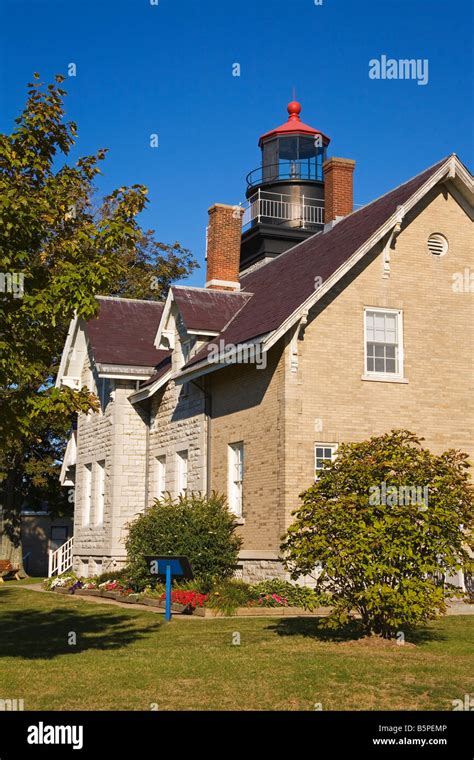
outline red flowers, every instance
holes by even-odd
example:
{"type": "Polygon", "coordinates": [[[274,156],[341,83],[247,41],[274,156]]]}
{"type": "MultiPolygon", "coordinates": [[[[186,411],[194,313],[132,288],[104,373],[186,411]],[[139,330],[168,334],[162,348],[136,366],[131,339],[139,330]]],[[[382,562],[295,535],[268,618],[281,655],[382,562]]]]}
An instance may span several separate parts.
{"type": "MultiPolygon", "coordinates": [[[[208,595],[193,591],[175,590],[171,592],[171,599],[172,603],[180,604],[193,610],[197,607],[203,607],[205,602],[208,600],[208,595]]],[[[164,592],[161,596],[162,601],[166,598],[166,595],[164,592]]]]}

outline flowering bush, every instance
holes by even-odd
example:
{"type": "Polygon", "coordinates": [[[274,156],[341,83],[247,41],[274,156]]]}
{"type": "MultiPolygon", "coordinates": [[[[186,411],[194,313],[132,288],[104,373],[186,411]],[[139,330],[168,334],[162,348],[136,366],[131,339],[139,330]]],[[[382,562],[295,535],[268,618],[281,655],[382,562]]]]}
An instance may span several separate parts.
{"type": "Polygon", "coordinates": [[[111,581],[106,581],[98,585],[98,588],[107,591],[115,591],[120,592],[124,588],[119,580],[113,580],[111,581]]]}
{"type": "Polygon", "coordinates": [[[272,607],[289,606],[287,599],[284,598],[275,593],[271,594],[267,594],[258,598],[257,603],[259,606],[266,607],[272,607]]]}
{"type": "Polygon", "coordinates": [[[71,588],[79,580],[74,573],[68,573],[60,576],[49,578],[44,581],[44,586],[52,590],[56,588],[71,588]]]}
{"type": "Polygon", "coordinates": [[[86,590],[97,589],[97,583],[93,580],[95,579],[85,579],[82,583],[82,588],[86,590]]]}
{"type": "MultiPolygon", "coordinates": [[[[180,604],[187,608],[189,611],[193,611],[197,607],[203,607],[208,599],[208,595],[199,593],[199,592],[191,590],[183,590],[179,589],[171,591],[171,599],[172,603],[180,604]]],[[[166,598],[166,594],[162,593],[160,599],[165,600],[166,598]]]]}

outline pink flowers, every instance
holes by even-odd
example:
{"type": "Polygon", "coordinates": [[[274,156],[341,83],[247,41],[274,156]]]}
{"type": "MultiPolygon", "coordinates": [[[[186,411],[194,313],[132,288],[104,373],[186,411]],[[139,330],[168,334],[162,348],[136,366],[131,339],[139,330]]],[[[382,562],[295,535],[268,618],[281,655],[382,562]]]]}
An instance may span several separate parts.
{"type": "Polygon", "coordinates": [[[271,594],[267,594],[263,596],[260,596],[257,602],[259,606],[269,607],[288,606],[288,601],[284,598],[275,593],[271,594]]]}

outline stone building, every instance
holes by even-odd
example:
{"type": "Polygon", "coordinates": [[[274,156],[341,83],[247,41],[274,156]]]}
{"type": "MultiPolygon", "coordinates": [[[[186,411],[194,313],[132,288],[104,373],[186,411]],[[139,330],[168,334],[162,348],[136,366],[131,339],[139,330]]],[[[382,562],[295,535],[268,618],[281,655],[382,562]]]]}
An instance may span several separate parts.
{"type": "Polygon", "coordinates": [[[397,428],[407,428],[424,437],[426,446],[437,453],[453,446],[474,455],[473,366],[473,177],[454,153],[364,207],[353,210],[353,160],[326,157],[330,138],[300,121],[300,104],[290,103],[288,122],[261,137],[262,166],[249,174],[245,207],[216,204],[209,209],[206,287],[172,286],[165,303],[101,297],[97,319],[72,321],[56,383],[78,388],[85,385],[99,395],[101,412],[78,416],[77,434],[66,451],[62,482],[75,490],[73,569],[87,575],[124,564],[127,523],[165,492],[225,492],[243,540],[238,573],[249,580],[284,574],[279,559],[280,540],[303,491],[313,482],[324,460],[335,456],[340,442],[356,441],[397,428]]]}

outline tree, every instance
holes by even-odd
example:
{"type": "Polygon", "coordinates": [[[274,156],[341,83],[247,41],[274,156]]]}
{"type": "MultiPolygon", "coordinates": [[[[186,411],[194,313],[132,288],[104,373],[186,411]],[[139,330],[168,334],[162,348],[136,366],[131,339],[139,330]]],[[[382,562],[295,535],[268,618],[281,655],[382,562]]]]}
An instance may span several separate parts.
{"type": "Polygon", "coordinates": [[[53,384],[69,322],[75,313],[84,318],[93,317],[98,309],[97,294],[162,299],[172,280],[188,275],[196,264],[190,253],[177,243],[169,246],[154,240],[153,231],[142,229],[136,219],[147,203],[147,189],[139,184],[115,190],[96,206],[94,196],[94,179],[107,152],[102,148],[94,155],[81,158],[72,166],[59,160],[67,155],[76,140],[76,124],[64,121],[62,76],[45,88],[35,73],[33,83],[29,83],[27,101],[11,135],[0,134],[0,399],[2,410],[0,429],[0,475],[5,532],[11,543],[7,552],[18,561],[21,557],[19,530],[19,513],[26,496],[35,503],[44,498],[61,501],[58,480],[59,464],[71,418],[75,413],[97,407],[97,399],[85,389],[74,391],[68,388],[54,389],[53,384]]]}
{"type": "Polygon", "coordinates": [[[208,497],[192,494],[174,499],[169,496],[155,502],[153,506],[134,520],[129,526],[126,542],[128,564],[134,583],[144,585],[150,582],[150,576],[145,560],[145,555],[175,554],[188,556],[191,562],[195,577],[208,584],[217,579],[221,580],[233,576],[242,539],[236,534],[235,516],[229,511],[225,498],[214,493],[208,497]]]}
{"type": "Polygon", "coordinates": [[[445,598],[455,593],[453,586],[443,584],[443,576],[471,569],[472,563],[467,548],[472,548],[473,496],[469,479],[467,455],[453,449],[436,456],[421,446],[421,439],[407,430],[399,430],[359,443],[340,445],[335,461],[326,465],[317,481],[302,496],[302,502],[281,546],[293,578],[321,569],[316,587],[332,594],[334,605],[332,624],[344,624],[353,612],[359,613],[366,633],[391,637],[402,628],[426,621],[446,611],[445,598]]]}

